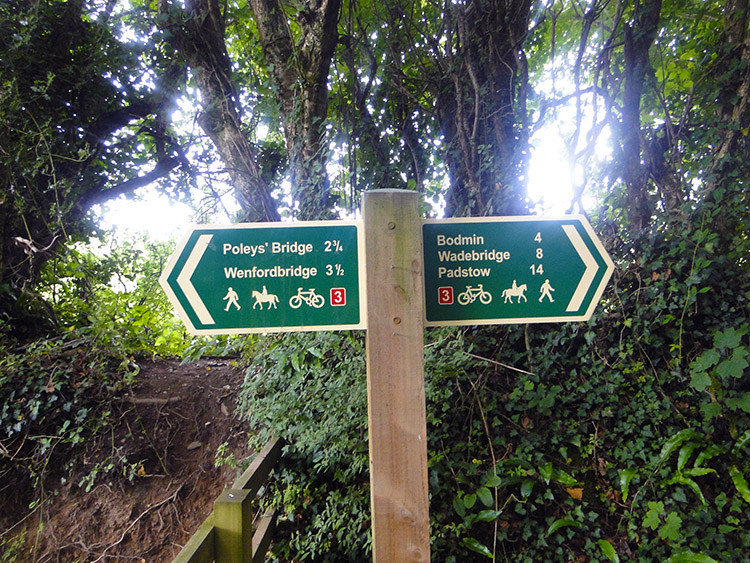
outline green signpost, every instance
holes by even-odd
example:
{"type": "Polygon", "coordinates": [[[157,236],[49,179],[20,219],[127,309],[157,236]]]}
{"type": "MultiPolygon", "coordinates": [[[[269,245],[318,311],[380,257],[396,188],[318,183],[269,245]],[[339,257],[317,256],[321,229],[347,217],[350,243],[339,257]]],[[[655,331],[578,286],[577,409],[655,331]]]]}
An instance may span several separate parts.
{"type": "Polygon", "coordinates": [[[580,216],[566,216],[561,218],[531,217],[492,217],[425,221],[422,228],[423,240],[426,326],[577,321],[589,320],[612,273],[614,266],[586,219],[580,216]]]}
{"type": "Polygon", "coordinates": [[[348,329],[364,328],[365,324],[363,307],[362,240],[359,222],[328,222],[241,224],[195,227],[182,240],[160,280],[163,287],[178,313],[193,334],[233,334],[259,332],[348,329]]]}
{"type": "Polygon", "coordinates": [[[261,223],[195,227],[180,243],[160,281],[181,318],[193,334],[214,334],[367,328],[368,401],[374,562],[430,561],[427,462],[423,367],[423,326],[588,321],[615,267],[587,221],[580,216],[472,218],[422,221],[420,254],[418,192],[399,190],[375,190],[364,195],[364,222],[261,223]]]}

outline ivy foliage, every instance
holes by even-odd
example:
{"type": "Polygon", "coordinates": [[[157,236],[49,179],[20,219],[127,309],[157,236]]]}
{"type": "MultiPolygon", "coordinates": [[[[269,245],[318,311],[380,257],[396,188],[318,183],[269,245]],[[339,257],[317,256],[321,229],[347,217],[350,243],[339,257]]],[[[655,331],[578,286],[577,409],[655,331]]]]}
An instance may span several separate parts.
{"type": "MultiPolygon", "coordinates": [[[[56,333],[25,343],[0,332],[0,474],[10,483],[26,483],[32,496],[29,501],[34,508],[62,484],[58,481],[50,482],[50,475],[65,480],[86,465],[78,453],[117,421],[121,398],[136,380],[139,369],[137,360],[144,357],[181,355],[191,342],[173,314],[170,305],[158,286],[158,277],[173,245],[142,240],[123,243],[112,242],[106,252],[81,246],[71,248],[47,262],[41,270],[38,290],[46,297],[48,318],[54,322],[56,333]]],[[[126,458],[112,454],[105,463],[85,468],[87,472],[78,485],[88,490],[105,474],[121,472],[130,477],[133,470],[126,458]]]]}
{"type": "MultiPolygon", "coordinates": [[[[93,344],[91,337],[79,331],[70,331],[57,338],[39,340],[26,347],[4,350],[0,365],[0,471],[10,482],[19,483],[19,476],[24,477],[33,493],[30,508],[45,500],[61,482],[49,483],[50,474],[65,480],[77,466],[76,457],[70,453],[79,450],[96,435],[114,423],[113,402],[133,381],[136,374],[135,365],[93,344]]],[[[94,474],[84,485],[90,489],[99,467],[94,474]]]]}
{"type": "Polygon", "coordinates": [[[259,430],[251,439],[253,445],[260,446],[272,436],[282,436],[287,442],[284,461],[276,471],[276,480],[270,496],[281,509],[286,539],[277,543],[276,552],[285,558],[311,558],[317,561],[361,561],[369,552],[369,480],[367,434],[367,407],[363,334],[359,333],[341,335],[329,332],[291,333],[282,337],[270,336],[261,338],[243,386],[238,410],[250,426],[259,430]]]}
{"type": "MultiPolygon", "coordinates": [[[[734,206],[722,207],[721,230],[711,218],[720,211],[710,202],[690,210],[688,222],[665,224],[640,237],[611,230],[606,242],[619,268],[590,323],[427,330],[425,352],[432,557],[436,561],[685,561],[740,561],[750,540],[750,456],[750,337],[747,217],[734,206]]],[[[287,439],[286,454],[275,476],[272,499],[286,517],[275,553],[279,560],[357,561],[369,555],[365,356],[361,336],[320,333],[264,337],[248,370],[239,411],[260,433],[252,440],[259,445],[273,434],[287,439]]],[[[606,232],[608,218],[600,216],[598,230],[606,232]]]]}

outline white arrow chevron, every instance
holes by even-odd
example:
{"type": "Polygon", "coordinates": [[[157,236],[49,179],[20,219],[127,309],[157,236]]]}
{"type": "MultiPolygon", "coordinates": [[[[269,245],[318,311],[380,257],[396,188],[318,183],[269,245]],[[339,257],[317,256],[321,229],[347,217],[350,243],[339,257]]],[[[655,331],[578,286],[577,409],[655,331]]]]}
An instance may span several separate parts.
{"type": "Polygon", "coordinates": [[[202,324],[215,324],[214,320],[191,282],[191,278],[204,254],[209,244],[213,237],[210,233],[199,236],[195,245],[176,280],[178,285],[181,289],[202,324]]]}
{"type": "Polygon", "coordinates": [[[564,231],[582,260],[586,268],[570,301],[565,312],[574,312],[579,310],[584,299],[597,273],[599,267],[596,261],[578,232],[573,225],[561,225],[564,231]]]}

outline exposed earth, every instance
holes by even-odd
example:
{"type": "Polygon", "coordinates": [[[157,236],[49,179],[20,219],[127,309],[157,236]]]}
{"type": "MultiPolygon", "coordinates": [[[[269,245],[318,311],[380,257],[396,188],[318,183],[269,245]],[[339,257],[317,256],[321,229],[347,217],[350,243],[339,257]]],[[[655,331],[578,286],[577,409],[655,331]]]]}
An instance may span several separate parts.
{"type": "Polygon", "coordinates": [[[87,443],[82,470],[64,483],[54,473],[64,475],[63,468],[50,468],[51,482],[58,483],[56,495],[29,512],[28,492],[23,490],[7,491],[1,501],[0,526],[5,539],[22,534],[26,544],[0,554],[0,561],[73,562],[131,561],[148,563],[171,561],[212,509],[214,500],[237,476],[238,470],[226,465],[214,467],[220,445],[226,443],[221,456],[233,455],[239,462],[247,457],[247,428],[234,417],[235,404],[243,377],[243,370],[228,360],[203,360],[189,364],[163,360],[139,362],[140,372],[131,394],[123,398],[117,425],[93,444],[87,443]],[[85,480],[91,470],[85,467],[100,467],[109,470],[92,481],[85,480]]]}

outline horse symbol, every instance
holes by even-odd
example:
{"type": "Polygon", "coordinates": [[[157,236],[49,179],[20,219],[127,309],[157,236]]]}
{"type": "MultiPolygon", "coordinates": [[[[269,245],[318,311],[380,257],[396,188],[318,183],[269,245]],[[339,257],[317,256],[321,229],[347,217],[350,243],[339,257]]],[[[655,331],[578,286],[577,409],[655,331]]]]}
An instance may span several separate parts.
{"type": "Polygon", "coordinates": [[[268,293],[266,286],[263,286],[263,290],[262,292],[255,290],[252,291],[252,296],[255,300],[255,303],[252,305],[254,310],[258,305],[263,310],[262,303],[268,303],[267,311],[270,307],[277,308],[277,304],[279,300],[277,295],[268,293]]]}
{"type": "Polygon", "coordinates": [[[521,303],[520,302],[522,298],[525,303],[528,300],[524,294],[527,289],[527,285],[523,284],[518,287],[514,279],[512,288],[504,289],[501,294],[502,298],[504,299],[504,303],[513,303],[513,297],[517,297],[517,303],[521,303]]]}

